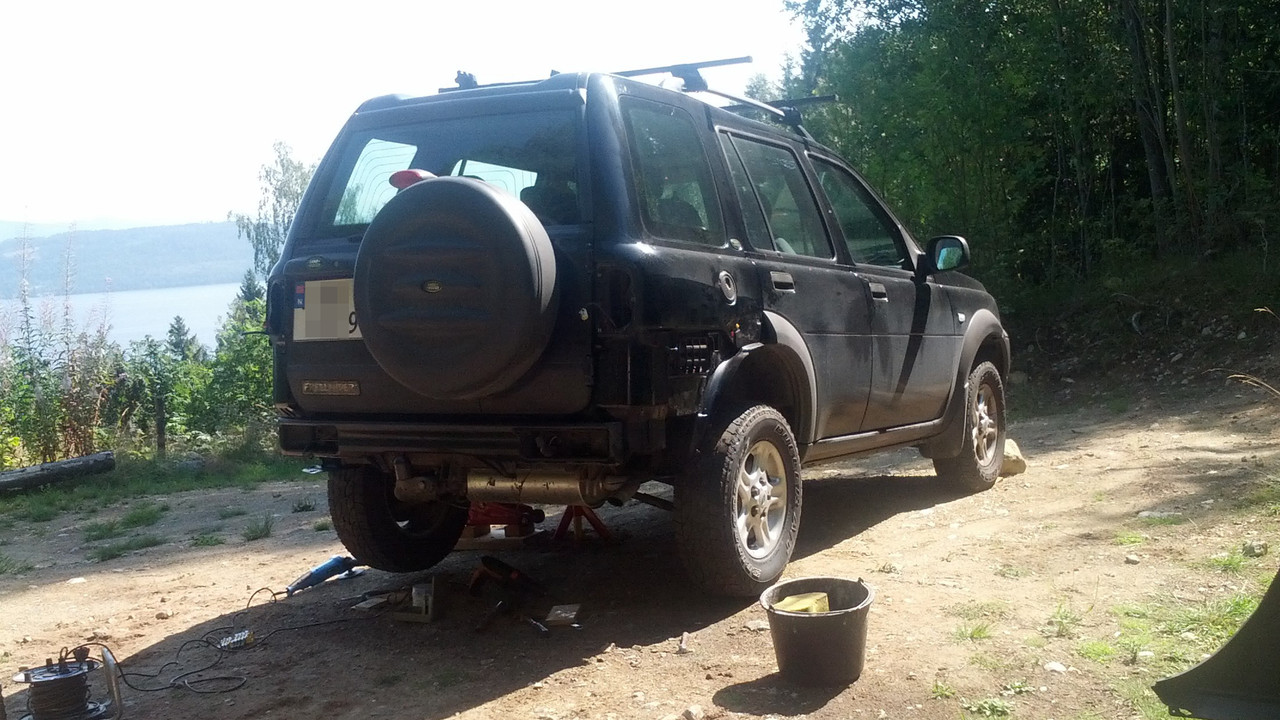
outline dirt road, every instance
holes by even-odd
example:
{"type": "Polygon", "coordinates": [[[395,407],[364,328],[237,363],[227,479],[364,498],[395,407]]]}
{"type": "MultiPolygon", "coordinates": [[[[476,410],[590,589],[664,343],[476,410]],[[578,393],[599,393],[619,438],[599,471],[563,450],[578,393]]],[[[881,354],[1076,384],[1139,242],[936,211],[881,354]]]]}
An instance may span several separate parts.
{"type": "Polygon", "coordinates": [[[849,689],[805,689],[789,686],[778,677],[763,611],[754,602],[705,600],[687,587],[675,556],[670,517],[644,504],[600,510],[618,542],[584,541],[494,553],[540,580],[550,591],[543,603],[582,603],[581,629],[558,628],[547,638],[506,617],[481,634],[471,630],[495,600],[465,595],[479,553],[459,552],[431,572],[403,577],[372,571],[271,603],[253,590],[283,587],[308,568],[343,550],[325,524],[323,486],[312,477],[257,488],[159,497],[169,508],[149,531],[166,543],[105,562],[88,561],[84,524],[123,515],[130,507],[106,507],[92,517],[60,516],[48,523],[15,522],[2,531],[5,555],[36,566],[25,573],[0,575],[0,681],[10,718],[26,713],[27,691],[10,679],[21,665],[35,665],[91,638],[111,645],[136,689],[124,689],[127,718],[527,718],[535,720],[690,717],[939,718],[998,716],[1065,719],[1140,717],[1141,690],[1173,665],[1197,660],[1212,639],[1210,630],[1183,630],[1178,651],[1161,639],[1163,609],[1209,607],[1257,588],[1276,571],[1276,554],[1246,559],[1238,550],[1247,539],[1280,546],[1280,437],[1277,406],[1256,391],[1230,385],[1196,390],[1133,392],[1123,403],[1097,397],[1054,415],[1014,420],[1011,433],[1029,457],[1029,470],[980,495],[958,496],[939,490],[928,464],[908,452],[808,471],[800,546],[786,576],[829,575],[863,579],[874,587],[865,675],[849,689]],[[406,586],[432,576],[442,581],[445,615],[434,624],[414,624],[349,608],[367,591],[406,586]],[[224,655],[213,669],[171,682],[220,658],[217,652],[191,640],[253,630],[256,644],[224,655]],[[276,516],[271,537],[247,543],[240,532],[267,512],[276,516]],[[687,631],[689,653],[675,653],[687,631]]]}

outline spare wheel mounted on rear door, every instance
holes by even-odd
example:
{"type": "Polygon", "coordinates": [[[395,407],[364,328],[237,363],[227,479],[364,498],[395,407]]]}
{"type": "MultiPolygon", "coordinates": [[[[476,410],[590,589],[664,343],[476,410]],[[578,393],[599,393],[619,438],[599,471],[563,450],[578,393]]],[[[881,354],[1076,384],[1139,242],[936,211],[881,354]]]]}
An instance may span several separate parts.
{"type": "Polygon", "coordinates": [[[354,304],[360,328],[369,351],[385,372],[403,385],[427,397],[443,400],[477,399],[504,391],[529,370],[544,350],[554,328],[558,301],[554,252],[546,232],[536,216],[519,200],[483,181],[458,177],[444,177],[420,181],[394,196],[371,222],[359,249],[354,276],[354,304]]]}

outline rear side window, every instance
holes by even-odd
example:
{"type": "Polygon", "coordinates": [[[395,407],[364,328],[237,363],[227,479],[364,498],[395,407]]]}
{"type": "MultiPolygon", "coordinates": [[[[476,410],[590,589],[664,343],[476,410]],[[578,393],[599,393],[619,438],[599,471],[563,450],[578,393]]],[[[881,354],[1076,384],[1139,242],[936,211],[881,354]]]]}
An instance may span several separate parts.
{"type": "Polygon", "coordinates": [[[734,136],[726,146],[726,152],[736,150],[764,217],[773,248],[782,253],[821,258],[832,258],[833,252],[817,204],[797,158],[789,149],[734,136]]]}
{"type": "Polygon", "coordinates": [[[572,112],[537,112],[430,121],[357,131],[348,136],[341,151],[336,171],[328,181],[328,189],[317,227],[317,237],[338,237],[361,231],[397,192],[388,181],[394,172],[411,168],[425,170],[439,176],[464,176],[482,180],[506,191],[529,206],[546,225],[580,223],[576,119],[572,112]]]}
{"type": "Polygon", "coordinates": [[[722,246],[726,239],[710,167],[691,117],[679,108],[625,97],[622,107],[633,165],[640,212],[645,226],[656,236],[715,246],[722,246]]]}

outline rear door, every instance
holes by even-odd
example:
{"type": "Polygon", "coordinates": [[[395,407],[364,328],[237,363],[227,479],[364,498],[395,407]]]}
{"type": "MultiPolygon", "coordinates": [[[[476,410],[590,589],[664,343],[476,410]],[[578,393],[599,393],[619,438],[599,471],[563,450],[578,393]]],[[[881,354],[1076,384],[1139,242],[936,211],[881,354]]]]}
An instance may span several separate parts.
{"type": "Polygon", "coordinates": [[[813,163],[815,173],[839,225],[839,233],[859,275],[867,280],[873,307],[871,315],[871,385],[869,403],[860,429],[875,430],[927,421],[940,417],[954,382],[959,346],[958,325],[947,293],[935,283],[918,278],[915,271],[918,252],[890,214],[858,176],[835,160],[814,156],[813,163]]]}
{"type": "Polygon", "coordinates": [[[774,312],[801,332],[808,346],[816,373],[818,404],[814,440],[857,433],[867,406],[871,368],[871,298],[868,283],[849,267],[839,262],[815,195],[795,149],[785,144],[739,132],[721,131],[720,140],[741,209],[746,236],[761,279],[764,309],[774,312]]]}

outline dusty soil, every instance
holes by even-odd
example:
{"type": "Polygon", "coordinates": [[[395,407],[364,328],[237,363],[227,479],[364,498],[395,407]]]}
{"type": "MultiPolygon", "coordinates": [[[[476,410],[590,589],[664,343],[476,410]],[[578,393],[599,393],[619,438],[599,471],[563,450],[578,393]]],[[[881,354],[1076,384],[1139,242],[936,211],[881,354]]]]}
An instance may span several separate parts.
{"type": "Polygon", "coordinates": [[[28,692],[10,679],[21,665],[38,665],[64,648],[95,639],[111,646],[136,689],[124,688],[127,718],[190,718],[663,718],[699,706],[706,717],[961,718],[979,699],[997,698],[1018,718],[1129,718],[1139,714],[1115,688],[1158,678],[1142,657],[1133,663],[1082,656],[1082,644],[1116,637],[1119,605],[1170,597],[1185,602],[1224,597],[1275,572],[1275,554],[1247,561],[1241,573],[1225,574],[1207,561],[1254,538],[1280,547],[1280,521],[1247,503],[1280,472],[1280,405],[1240,385],[1130,390],[1121,398],[1066,398],[1056,414],[1014,420],[1011,433],[1028,455],[1029,470],[981,494],[962,497],[939,488],[928,464],[908,452],[808,470],[800,545],[786,576],[828,575],[863,579],[874,588],[865,673],[851,688],[795,688],[779,678],[763,610],[753,601],[706,600],[687,587],[675,556],[671,519],[645,504],[600,510],[617,542],[545,543],[493,553],[541,581],[550,591],[542,603],[582,603],[581,629],[557,628],[548,639],[507,617],[480,634],[472,629],[496,599],[469,597],[464,589],[481,553],[460,551],[432,571],[403,577],[372,571],[271,602],[258,588],[280,590],[306,569],[342,551],[332,531],[314,529],[326,512],[320,476],[307,476],[244,490],[214,491],[157,498],[170,507],[157,525],[130,532],[159,534],[168,543],[104,562],[88,561],[87,552],[110,541],[84,543],[82,525],[124,515],[130,507],[116,505],[84,518],[66,514],[46,523],[19,522],[2,531],[4,554],[36,567],[20,575],[0,575],[0,681],[10,719],[25,714],[28,692]],[[445,615],[434,624],[413,624],[350,608],[366,592],[407,586],[433,576],[441,580],[445,615]],[[183,678],[220,657],[197,640],[252,629],[257,644],[224,655],[215,668],[183,678]],[[247,543],[240,532],[265,512],[276,518],[273,536],[247,543]],[[1142,512],[1179,513],[1180,525],[1143,522],[1142,512]],[[191,538],[204,533],[222,537],[224,545],[194,548],[191,538]],[[293,513],[295,503],[314,498],[317,509],[293,513]],[[675,653],[686,631],[690,653],[675,653]]]}

